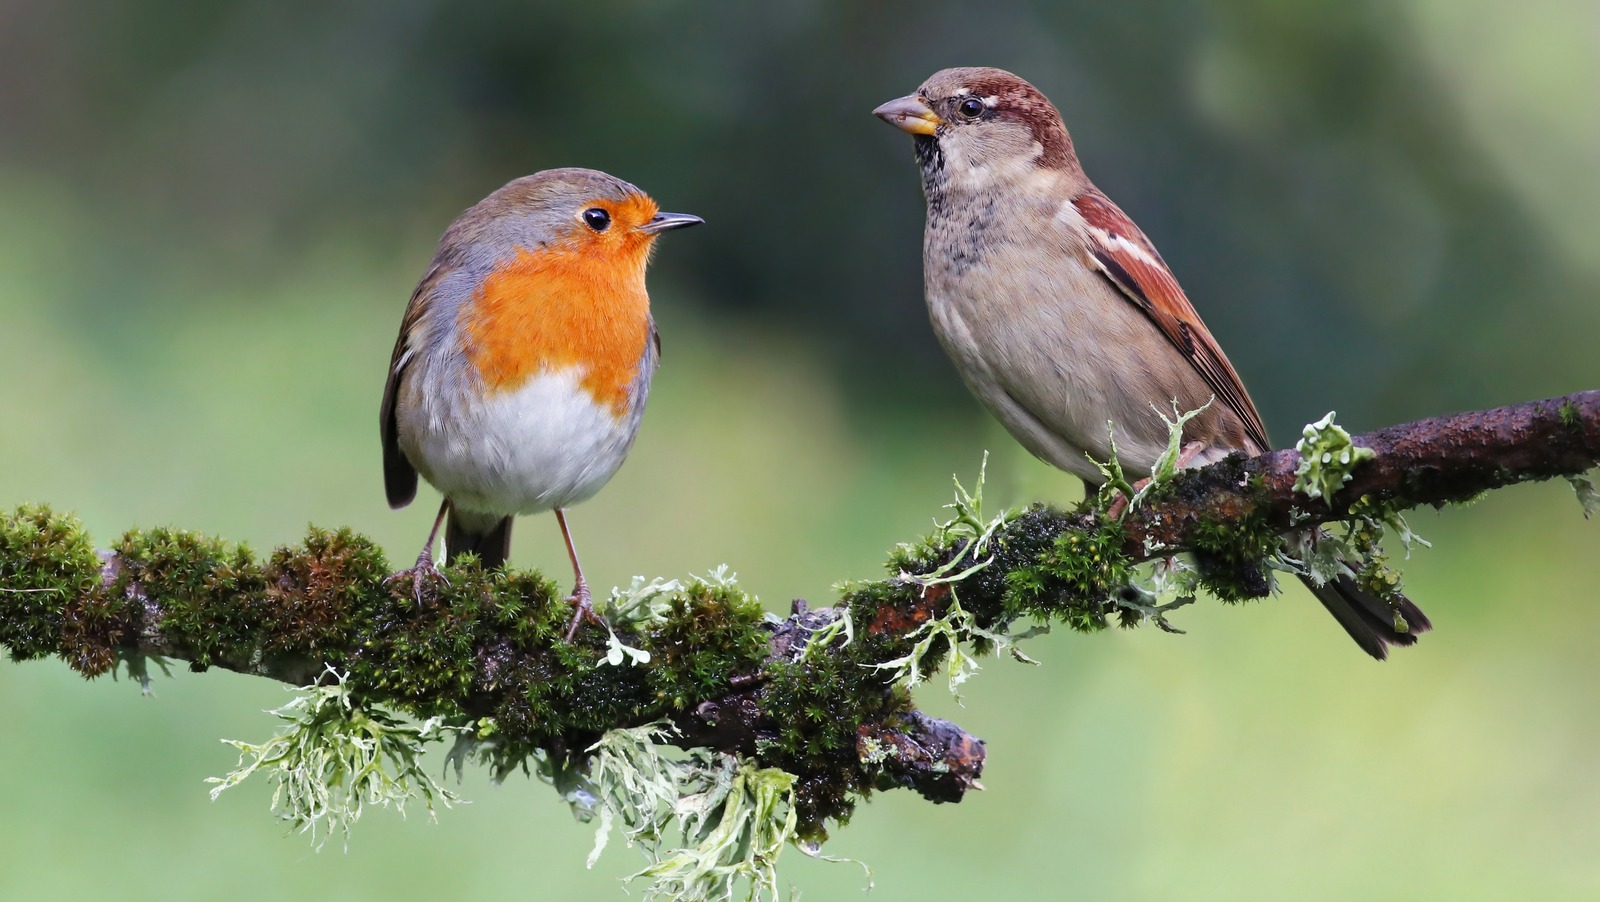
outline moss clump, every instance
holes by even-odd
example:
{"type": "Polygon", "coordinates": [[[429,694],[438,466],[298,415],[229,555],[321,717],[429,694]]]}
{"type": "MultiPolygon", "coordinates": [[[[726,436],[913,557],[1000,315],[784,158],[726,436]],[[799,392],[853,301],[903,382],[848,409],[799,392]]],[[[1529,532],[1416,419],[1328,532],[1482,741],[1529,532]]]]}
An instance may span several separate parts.
{"type": "Polygon", "coordinates": [[[14,661],[36,659],[60,652],[66,602],[98,593],[102,563],[80,522],[73,516],[55,514],[48,506],[26,505],[0,518],[0,641],[14,661]]]}
{"type": "Polygon", "coordinates": [[[637,645],[650,653],[653,665],[652,688],[655,700],[673,712],[681,712],[698,701],[720,695],[728,689],[728,678],[735,674],[757,672],[768,655],[768,633],[762,627],[765,615],[756,599],[728,584],[717,585],[696,579],[674,596],[663,614],[648,629],[637,645]]]}
{"type": "Polygon", "coordinates": [[[806,660],[773,662],[767,666],[763,703],[773,726],[772,736],[761,741],[757,756],[767,764],[801,776],[794,788],[800,836],[810,838],[825,837],[825,821],[846,822],[857,799],[865,798],[872,789],[881,764],[864,762],[858,748],[858,730],[861,724],[881,722],[911,708],[909,693],[893,688],[871,664],[890,656],[888,642],[864,640],[860,648],[852,647],[853,654],[822,654],[807,656],[806,660]]]}
{"type": "MultiPolygon", "coordinates": [[[[459,701],[470,694],[477,672],[476,646],[485,612],[497,594],[479,567],[472,563],[425,579],[420,594],[409,578],[398,578],[374,598],[347,597],[345,593],[313,589],[322,565],[322,554],[295,549],[290,555],[281,550],[273,562],[314,581],[297,587],[294,595],[304,617],[293,618],[284,641],[299,641],[321,649],[333,636],[322,630],[344,622],[363,639],[348,661],[352,684],[365,697],[379,697],[396,701],[421,714],[454,717],[466,714],[459,701]]],[[[382,583],[384,573],[380,568],[366,583],[382,583]]],[[[327,562],[339,570],[342,554],[327,562]]]]}
{"type": "MultiPolygon", "coordinates": [[[[1022,602],[1015,594],[1006,575],[1017,570],[1033,566],[1054,548],[1057,539],[1080,521],[1065,512],[1037,504],[1011,518],[993,536],[983,556],[993,560],[990,564],[960,582],[959,589],[962,604],[972,615],[979,628],[989,629],[1002,626],[1022,616],[1053,613],[1050,602],[1055,598],[1046,590],[1039,592],[1037,605],[1022,602]]],[[[892,555],[888,565],[891,573],[926,573],[935,571],[966,551],[966,539],[957,542],[925,548],[904,546],[892,555]]]]}
{"type": "Polygon", "coordinates": [[[1013,569],[1007,574],[1006,611],[1011,618],[1030,616],[1059,619],[1075,630],[1096,631],[1107,627],[1107,602],[1112,594],[1125,588],[1133,577],[1133,569],[1123,552],[1123,533],[1118,523],[1103,523],[1093,528],[1071,527],[1062,530],[1045,550],[1030,563],[1013,569]]]}
{"type": "MultiPolygon", "coordinates": [[[[389,570],[383,552],[369,540],[346,529],[330,531],[312,527],[301,546],[276,548],[261,572],[263,585],[258,591],[242,579],[235,583],[242,599],[254,607],[246,617],[267,627],[263,650],[269,654],[295,652],[315,659],[344,653],[350,634],[370,628],[384,607],[392,604],[393,597],[378,590],[389,570]]],[[[228,581],[227,571],[218,573],[218,581],[228,581]]]]}
{"type": "Polygon", "coordinates": [[[1253,515],[1233,522],[1201,521],[1194,533],[1193,554],[1202,587],[1221,601],[1230,603],[1262,598],[1271,593],[1272,584],[1264,568],[1265,561],[1282,547],[1283,539],[1263,515],[1253,515]]]}
{"type": "Polygon", "coordinates": [[[108,670],[116,646],[126,631],[140,631],[146,622],[161,631],[173,647],[184,649],[193,669],[201,671],[214,664],[235,661],[238,648],[251,647],[265,634],[258,615],[265,586],[263,574],[247,548],[186,531],[160,528],[147,531],[126,532],[114,548],[119,566],[106,594],[108,600],[98,619],[103,625],[78,638],[80,644],[101,641],[107,656],[106,667],[78,667],[88,677],[108,670]]]}

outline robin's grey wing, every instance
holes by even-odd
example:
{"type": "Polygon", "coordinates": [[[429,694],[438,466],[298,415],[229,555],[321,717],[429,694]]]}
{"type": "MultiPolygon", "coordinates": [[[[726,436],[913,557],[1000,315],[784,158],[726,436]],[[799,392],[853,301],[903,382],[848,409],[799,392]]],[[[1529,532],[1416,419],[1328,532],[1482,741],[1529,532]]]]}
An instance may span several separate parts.
{"type": "Polygon", "coordinates": [[[425,301],[448,269],[436,261],[419,283],[408,304],[392,354],[380,410],[380,435],[382,440],[385,488],[390,507],[398,509],[407,505],[415,498],[418,482],[418,472],[400,449],[398,433],[397,400],[405,372],[415,350],[410,343],[425,308],[425,301]]]}

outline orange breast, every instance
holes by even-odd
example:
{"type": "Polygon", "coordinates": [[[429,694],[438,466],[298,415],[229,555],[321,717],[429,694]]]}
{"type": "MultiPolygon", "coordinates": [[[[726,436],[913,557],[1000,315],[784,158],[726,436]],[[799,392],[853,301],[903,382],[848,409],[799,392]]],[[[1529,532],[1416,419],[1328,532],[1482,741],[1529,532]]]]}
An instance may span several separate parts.
{"type": "Polygon", "coordinates": [[[648,299],[643,278],[648,245],[598,254],[593,246],[577,244],[541,248],[536,254],[519,248],[515,258],[488,277],[472,302],[463,307],[460,320],[470,359],[491,393],[514,390],[536,374],[582,368],[581,385],[597,403],[608,405],[618,417],[627,412],[630,392],[648,341],[648,299]]]}

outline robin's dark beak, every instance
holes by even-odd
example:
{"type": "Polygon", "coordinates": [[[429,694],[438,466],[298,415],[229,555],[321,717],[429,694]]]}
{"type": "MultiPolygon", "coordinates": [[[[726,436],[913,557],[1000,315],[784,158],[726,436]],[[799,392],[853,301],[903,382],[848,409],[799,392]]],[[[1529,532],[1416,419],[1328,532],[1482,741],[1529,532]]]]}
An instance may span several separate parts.
{"type": "Polygon", "coordinates": [[[884,103],[872,111],[872,113],[889,124],[913,135],[934,135],[938,126],[942,124],[942,120],[928,105],[925,101],[916,95],[910,95],[884,103]]]}
{"type": "Polygon", "coordinates": [[[648,235],[654,235],[671,230],[684,228],[701,224],[705,221],[699,217],[689,214],[660,212],[645,224],[639,227],[638,231],[648,235]]]}

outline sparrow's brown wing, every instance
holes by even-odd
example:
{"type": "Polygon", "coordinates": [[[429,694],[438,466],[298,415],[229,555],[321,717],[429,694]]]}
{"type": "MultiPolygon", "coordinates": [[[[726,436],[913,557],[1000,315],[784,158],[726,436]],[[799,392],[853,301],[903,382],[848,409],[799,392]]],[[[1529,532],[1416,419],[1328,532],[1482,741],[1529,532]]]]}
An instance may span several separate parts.
{"type": "Polygon", "coordinates": [[[1127,299],[1138,307],[1200,374],[1218,401],[1236,413],[1257,453],[1272,449],[1263,422],[1240,378],[1151,242],[1123,211],[1093,187],[1071,201],[1088,226],[1092,263],[1127,299]]]}
{"type": "Polygon", "coordinates": [[[380,411],[380,434],[382,439],[385,486],[389,504],[396,509],[406,506],[415,498],[418,482],[418,473],[398,444],[397,397],[405,370],[412,358],[412,339],[426,305],[425,300],[449,269],[436,260],[415,290],[408,304],[392,354],[380,411]]]}

